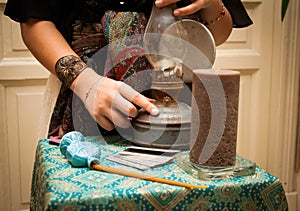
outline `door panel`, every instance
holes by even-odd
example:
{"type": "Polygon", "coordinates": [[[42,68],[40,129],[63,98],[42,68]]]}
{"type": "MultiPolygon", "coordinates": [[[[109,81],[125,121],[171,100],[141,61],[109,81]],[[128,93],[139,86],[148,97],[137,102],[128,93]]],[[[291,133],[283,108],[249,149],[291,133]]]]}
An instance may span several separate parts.
{"type": "Polygon", "coordinates": [[[272,39],[272,19],[262,19],[263,16],[273,17],[273,1],[252,1],[248,0],[243,2],[253,22],[251,26],[241,29],[235,28],[226,43],[217,48],[217,57],[214,66],[215,69],[231,69],[240,71],[241,75],[239,107],[238,138],[238,153],[265,168],[267,167],[268,139],[268,129],[269,113],[268,115],[271,71],[272,39]]]}

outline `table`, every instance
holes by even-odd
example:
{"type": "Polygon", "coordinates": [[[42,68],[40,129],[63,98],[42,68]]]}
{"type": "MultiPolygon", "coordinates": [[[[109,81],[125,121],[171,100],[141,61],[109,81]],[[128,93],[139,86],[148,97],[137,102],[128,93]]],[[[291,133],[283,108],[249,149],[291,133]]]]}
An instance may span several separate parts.
{"type": "MultiPolygon", "coordinates": [[[[148,170],[144,173],[167,179],[200,185],[206,185],[207,189],[190,189],[142,180],[88,169],[89,168],[76,168],[72,167],[61,153],[58,146],[50,145],[48,139],[39,140],[36,151],[36,158],[33,173],[31,196],[31,210],[148,210],[277,210],[288,210],[286,196],[280,180],[270,174],[257,166],[255,175],[243,177],[207,181],[199,180],[193,177],[180,168],[175,162],[164,166],[148,170]]],[[[109,156],[121,150],[128,146],[128,142],[120,137],[115,136],[104,139],[99,137],[86,137],[86,140],[96,144],[101,148],[101,163],[110,167],[123,168],[129,168],[105,159],[109,156]]]]}

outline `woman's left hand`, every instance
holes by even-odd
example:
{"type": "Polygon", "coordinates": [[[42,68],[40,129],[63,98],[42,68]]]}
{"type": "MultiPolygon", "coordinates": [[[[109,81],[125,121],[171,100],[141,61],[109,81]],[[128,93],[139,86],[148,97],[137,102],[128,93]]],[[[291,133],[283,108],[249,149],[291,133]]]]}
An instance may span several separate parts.
{"type": "MultiPolygon", "coordinates": [[[[174,15],[177,16],[184,16],[189,15],[195,13],[200,10],[204,8],[206,8],[210,6],[214,3],[220,0],[192,0],[190,4],[186,6],[179,8],[175,9],[174,11],[174,15]]],[[[156,0],[155,3],[157,7],[162,7],[178,1],[179,0],[156,0]]]]}
{"type": "MultiPolygon", "coordinates": [[[[233,25],[230,13],[224,6],[222,3],[222,0],[189,0],[191,1],[190,5],[188,2],[180,2],[181,5],[187,3],[188,5],[178,8],[174,10],[174,16],[185,16],[197,13],[198,18],[203,22],[213,35],[216,46],[220,45],[226,41],[230,34],[232,30],[233,25]],[[198,13],[196,12],[201,11],[198,13]]],[[[179,0],[156,0],[155,3],[157,7],[162,7],[176,2],[179,0]]]]}

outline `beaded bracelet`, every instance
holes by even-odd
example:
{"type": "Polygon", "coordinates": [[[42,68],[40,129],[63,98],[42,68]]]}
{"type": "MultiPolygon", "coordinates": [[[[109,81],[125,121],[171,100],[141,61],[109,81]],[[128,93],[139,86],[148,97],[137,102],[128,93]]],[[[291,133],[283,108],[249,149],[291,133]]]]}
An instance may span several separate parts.
{"type": "Polygon", "coordinates": [[[65,86],[69,88],[75,79],[83,70],[87,68],[87,65],[79,58],[73,55],[68,55],[61,58],[56,62],[55,66],[55,70],[56,74],[59,79],[63,84],[65,86]]]}
{"type": "Polygon", "coordinates": [[[88,97],[89,97],[90,93],[91,92],[93,88],[97,83],[98,81],[100,84],[100,80],[101,82],[104,78],[105,77],[100,77],[96,79],[86,93],[85,94],[84,103],[85,105],[88,97]]]}
{"type": "Polygon", "coordinates": [[[199,20],[200,22],[206,26],[209,26],[214,24],[219,21],[224,17],[226,13],[225,12],[225,7],[223,3],[222,4],[222,11],[221,11],[219,16],[215,19],[211,21],[208,22],[203,20],[199,20]]]}

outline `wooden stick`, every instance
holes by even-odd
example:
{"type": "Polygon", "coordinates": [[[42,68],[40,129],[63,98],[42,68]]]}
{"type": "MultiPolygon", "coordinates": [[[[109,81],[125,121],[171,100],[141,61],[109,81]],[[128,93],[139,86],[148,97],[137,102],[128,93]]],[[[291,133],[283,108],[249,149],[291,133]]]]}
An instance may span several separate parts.
{"type": "Polygon", "coordinates": [[[125,176],[132,177],[145,180],[161,183],[178,186],[187,188],[191,189],[193,188],[204,189],[207,187],[203,186],[199,186],[176,181],[159,178],[142,174],[134,172],[124,170],[120,169],[113,168],[105,166],[102,166],[98,164],[92,164],[92,168],[96,170],[117,174],[125,176]]]}

